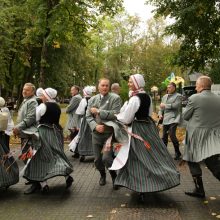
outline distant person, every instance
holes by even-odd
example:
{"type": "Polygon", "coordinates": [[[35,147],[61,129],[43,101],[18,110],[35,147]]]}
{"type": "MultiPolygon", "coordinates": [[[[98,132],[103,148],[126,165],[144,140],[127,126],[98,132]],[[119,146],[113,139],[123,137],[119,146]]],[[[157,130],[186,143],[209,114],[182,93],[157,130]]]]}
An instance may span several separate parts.
{"type": "MultiPolygon", "coordinates": [[[[78,86],[74,85],[73,87],[72,85],[70,92],[72,97],[69,104],[66,109],[66,112],[68,115],[67,129],[70,131],[70,140],[73,140],[74,138],[78,133],[79,126],[80,122],[80,120],[79,116],[75,114],[76,109],[78,108],[79,104],[82,99],[82,97],[79,93],[80,89],[78,86]]],[[[75,154],[72,156],[79,159],[79,155],[76,148],[75,154]]]]}
{"type": "Polygon", "coordinates": [[[165,145],[167,146],[168,142],[168,135],[169,135],[174,147],[175,151],[175,155],[174,159],[178,161],[181,157],[181,153],[179,149],[179,142],[176,136],[176,132],[178,124],[180,123],[181,117],[181,104],[182,98],[181,94],[177,93],[176,90],[176,84],[172,82],[167,86],[167,94],[162,97],[162,101],[160,105],[159,118],[159,120],[162,120],[163,128],[163,134],[162,139],[165,145]]]}
{"type": "Polygon", "coordinates": [[[90,86],[86,86],[83,90],[83,98],[80,103],[76,111],[76,114],[82,117],[81,121],[79,133],[79,141],[77,145],[79,154],[80,154],[80,162],[82,162],[84,161],[86,156],[93,156],[94,154],[92,146],[92,139],[91,130],[86,120],[86,111],[88,106],[88,102],[90,99],[92,95],[92,89],[90,86]]]}
{"type": "Polygon", "coordinates": [[[207,167],[218,180],[220,180],[220,98],[218,95],[211,93],[211,87],[212,83],[211,78],[206,76],[202,76],[197,79],[196,86],[197,93],[189,97],[187,105],[183,113],[183,118],[187,121],[186,134],[185,146],[184,151],[183,160],[187,161],[192,176],[195,184],[195,188],[191,191],[185,192],[186,195],[197,197],[205,197],[205,193],[203,185],[202,176],[202,171],[199,162],[204,161],[207,167]]]}
{"type": "Polygon", "coordinates": [[[119,95],[120,93],[120,87],[119,83],[113,83],[111,86],[111,92],[116,94],[119,95]]]}

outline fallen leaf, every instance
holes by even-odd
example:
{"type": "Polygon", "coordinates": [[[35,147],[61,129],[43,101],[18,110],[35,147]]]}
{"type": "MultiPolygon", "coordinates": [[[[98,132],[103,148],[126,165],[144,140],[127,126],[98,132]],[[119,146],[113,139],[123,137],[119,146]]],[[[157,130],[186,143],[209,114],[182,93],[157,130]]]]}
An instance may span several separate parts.
{"type": "Polygon", "coordinates": [[[115,209],[114,209],[109,213],[114,214],[117,212],[115,209]]]}
{"type": "Polygon", "coordinates": [[[121,204],[121,207],[126,207],[126,204],[121,204]]]}
{"type": "Polygon", "coordinates": [[[212,216],[216,216],[217,214],[216,213],[212,213],[212,216]]]}
{"type": "Polygon", "coordinates": [[[220,219],[220,215],[218,215],[215,217],[220,219]]]}
{"type": "Polygon", "coordinates": [[[124,194],[129,197],[131,195],[128,193],[124,194]]]}
{"type": "Polygon", "coordinates": [[[216,200],[216,197],[210,197],[210,200],[216,200]]]}
{"type": "Polygon", "coordinates": [[[204,204],[208,204],[208,201],[204,201],[204,204]]]}
{"type": "Polygon", "coordinates": [[[87,218],[93,218],[93,215],[88,215],[87,218]]]}

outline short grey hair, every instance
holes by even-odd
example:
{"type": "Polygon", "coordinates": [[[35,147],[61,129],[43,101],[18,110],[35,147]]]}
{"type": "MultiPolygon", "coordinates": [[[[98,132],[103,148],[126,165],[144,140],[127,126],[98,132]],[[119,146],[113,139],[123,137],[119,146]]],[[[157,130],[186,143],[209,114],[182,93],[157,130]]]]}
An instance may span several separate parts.
{"type": "Polygon", "coordinates": [[[29,82],[27,83],[25,83],[24,86],[31,87],[33,92],[35,93],[36,89],[35,85],[29,82]]]}

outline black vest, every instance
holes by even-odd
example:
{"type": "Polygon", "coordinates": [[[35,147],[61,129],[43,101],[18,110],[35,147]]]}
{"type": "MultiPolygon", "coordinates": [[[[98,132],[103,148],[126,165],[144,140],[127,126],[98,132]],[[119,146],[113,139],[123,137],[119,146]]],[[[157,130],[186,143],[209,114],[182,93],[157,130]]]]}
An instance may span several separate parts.
{"type": "Polygon", "coordinates": [[[138,96],[140,100],[140,106],[138,110],[135,114],[135,117],[139,120],[146,120],[149,116],[149,112],[151,101],[150,96],[148,94],[144,93],[139,93],[135,95],[138,96]]]}
{"type": "Polygon", "coordinates": [[[41,123],[39,124],[54,124],[59,125],[59,122],[61,111],[60,107],[56,104],[58,103],[50,102],[46,102],[45,104],[47,108],[46,107],[46,111],[45,113],[41,118],[39,122],[41,123]]]}

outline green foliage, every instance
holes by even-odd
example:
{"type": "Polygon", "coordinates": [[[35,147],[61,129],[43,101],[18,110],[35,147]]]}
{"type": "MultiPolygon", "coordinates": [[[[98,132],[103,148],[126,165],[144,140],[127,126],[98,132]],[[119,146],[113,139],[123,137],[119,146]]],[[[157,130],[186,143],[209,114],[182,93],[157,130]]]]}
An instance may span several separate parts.
{"type": "Polygon", "coordinates": [[[220,32],[220,6],[219,1],[215,0],[203,0],[199,1],[185,0],[172,0],[174,1],[166,0],[148,0],[147,2],[152,4],[157,7],[155,9],[157,16],[161,16],[170,17],[175,19],[174,23],[167,27],[167,34],[175,34],[181,41],[180,49],[176,55],[174,60],[177,64],[182,66],[189,67],[196,70],[199,69],[203,69],[208,63],[214,63],[217,61],[216,58],[219,54],[220,32]]]}

